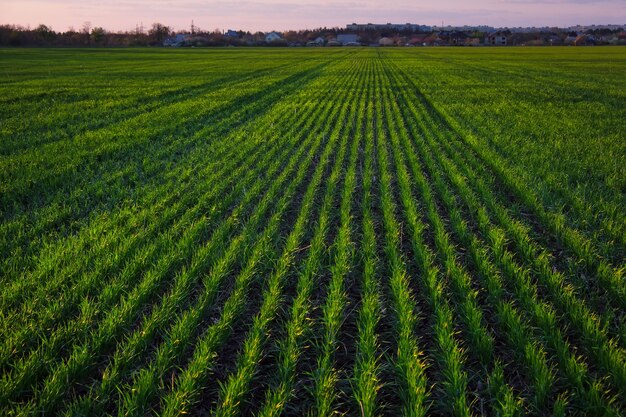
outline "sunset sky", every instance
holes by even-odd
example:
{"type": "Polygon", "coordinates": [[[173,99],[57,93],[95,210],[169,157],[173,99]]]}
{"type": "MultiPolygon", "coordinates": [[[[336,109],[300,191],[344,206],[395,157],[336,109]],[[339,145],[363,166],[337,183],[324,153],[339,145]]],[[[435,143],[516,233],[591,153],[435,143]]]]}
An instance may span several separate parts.
{"type": "Polygon", "coordinates": [[[626,0],[454,0],[420,1],[412,0],[378,1],[368,0],[351,2],[334,0],[303,1],[283,0],[232,1],[216,0],[0,0],[0,24],[14,24],[35,26],[41,23],[47,24],[57,31],[63,31],[71,26],[78,29],[87,21],[93,26],[101,26],[110,30],[130,30],[143,23],[146,28],[153,22],[160,22],[175,29],[189,28],[192,18],[196,26],[204,30],[230,29],[258,31],[344,26],[350,22],[367,23],[414,23],[432,25],[448,24],[452,25],[529,26],[568,26],[578,24],[626,24],[626,0]]]}

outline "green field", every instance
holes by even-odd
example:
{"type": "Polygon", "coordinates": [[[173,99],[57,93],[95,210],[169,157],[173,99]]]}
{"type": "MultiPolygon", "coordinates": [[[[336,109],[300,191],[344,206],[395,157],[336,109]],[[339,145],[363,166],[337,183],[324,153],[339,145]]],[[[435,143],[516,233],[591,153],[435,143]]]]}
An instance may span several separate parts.
{"type": "Polygon", "coordinates": [[[0,415],[294,415],[406,416],[626,415],[626,48],[553,48],[153,49],[0,49],[0,415]]]}

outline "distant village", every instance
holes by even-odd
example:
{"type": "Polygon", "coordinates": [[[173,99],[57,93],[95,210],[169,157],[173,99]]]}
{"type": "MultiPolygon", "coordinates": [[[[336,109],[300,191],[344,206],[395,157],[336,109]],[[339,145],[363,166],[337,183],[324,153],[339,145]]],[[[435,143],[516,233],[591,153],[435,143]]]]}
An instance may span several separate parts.
{"type": "Polygon", "coordinates": [[[170,27],[155,22],[147,29],[139,25],[133,31],[119,32],[110,32],[100,27],[92,27],[87,21],[79,30],[71,28],[64,32],[56,32],[43,24],[33,29],[12,25],[0,25],[0,46],[98,46],[121,47],[145,46],[182,47],[236,46],[332,47],[345,46],[418,47],[453,46],[477,47],[486,46],[565,46],[626,45],[625,25],[605,25],[577,26],[565,28],[543,27],[494,28],[487,26],[442,26],[436,27],[409,23],[399,24],[351,23],[342,28],[320,28],[311,30],[258,32],[252,32],[236,29],[205,31],[192,24],[188,30],[173,31],[170,27]]]}

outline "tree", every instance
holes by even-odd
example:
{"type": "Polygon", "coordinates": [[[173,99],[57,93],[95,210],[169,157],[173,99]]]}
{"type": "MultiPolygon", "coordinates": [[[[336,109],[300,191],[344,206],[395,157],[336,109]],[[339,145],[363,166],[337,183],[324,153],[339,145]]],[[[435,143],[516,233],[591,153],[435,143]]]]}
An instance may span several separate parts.
{"type": "Polygon", "coordinates": [[[42,40],[46,43],[51,42],[55,37],[56,33],[49,27],[43,24],[40,24],[34,31],[38,37],[38,38],[42,40]]]}
{"type": "Polygon", "coordinates": [[[94,27],[91,31],[91,38],[95,44],[100,44],[104,38],[106,33],[104,29],[101,27],[94,27]]]}
{"type": "Polygon", "coordinates": [[[153,23],[151,28],[148,33],[151,40],[156,43],[160,44],[170,35],[171,31],[170,27],[164,25],[160,23],[153,23]]]}
{"type": "Polygon", "coordinates": [[[284,32],[283,36],[284,38],[287,42],[297,42],[301,41],[301,39],[299,35],[296,31],[292,30],[287,30],[289,31],[284,32]]]}
{"type": "Polygon", "coordinates": [[[89,45],[90,44],[91,34],[91,22],[87,21],[86,20],[83,24],[81,31],[81,32],[83,35],[87,44],[89,45]]]}
{"type": "Polygon", "coordinates": [[[52,29],[44,24],[41,24],[35,28],[35,31],[44,36],[48,34],[53,33],[52,29]]]}

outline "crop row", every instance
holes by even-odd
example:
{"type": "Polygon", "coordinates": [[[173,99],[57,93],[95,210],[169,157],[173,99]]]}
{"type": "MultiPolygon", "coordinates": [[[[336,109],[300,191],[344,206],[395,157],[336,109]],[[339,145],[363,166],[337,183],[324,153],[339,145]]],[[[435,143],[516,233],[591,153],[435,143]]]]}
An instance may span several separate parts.
{"type": "MultiPolygon", "coordinates": [[[[34,112],[57,106],[50,116],[23,128],[7,113],[0,116],[21,133],[3,150],[1,247],[0,336],[0,409],[3,414],[126,415],[378,415],[622,415],[626,407],[626,369],[622,240],[612,238],[621,228],[609,215],[588,221],[600,230],[598,243],[584,220],[593,207],[613,207],[618,196],[596,204],[584,200],[584,192],[555,184],[547,165],[525,174],[489,133],[499,132],[494,126],[475,127],[477,117],[459,111],[450,100],[464,84],[463,67],[442,68],[464,60],[435,52],[339,49],[331,52],[203,52],[189,51],[188,70],[197,77],[207,56],[217,59],[211,69],[248,63],[250,70],[213,73],[177,89],[168,80],[152,86],[146,100],[109,92],[109,120],[91,121],[99,106],[68,118],[69,130],[60,124],[75,107],[68,96],[56,104],[41,91],[44,103],[32,103],[43,80],[16,77],[12,89],[24,83],[24,93],[11,92],[7,104],[22,103],[34,112]],[[551,202],[555,198],[581,202],[572,211],[560,212],[551,202]],[[67,137],[36,137],[49,125],[67,137]]],[[[467,77],[497,79],[504,74],[479,59],[469,65],[485,71],[467,77]]],[[[532,83],[546,83],[550,76],[531,70],[532,83]]],[[[170,60],[152,62],[160,71],[171,70],[170,60]]],[[[134,71],[154,71],[146,62],[135,62],[134,71]]],[[[81,100],[93,100],[97,90],[85,89],[81,100]]],[[[556,83],[548,88],[569,93],[570,87],[556,83]]],[[[480,95],[495,94],[492,87],[481,85],[480,95]]]]}

